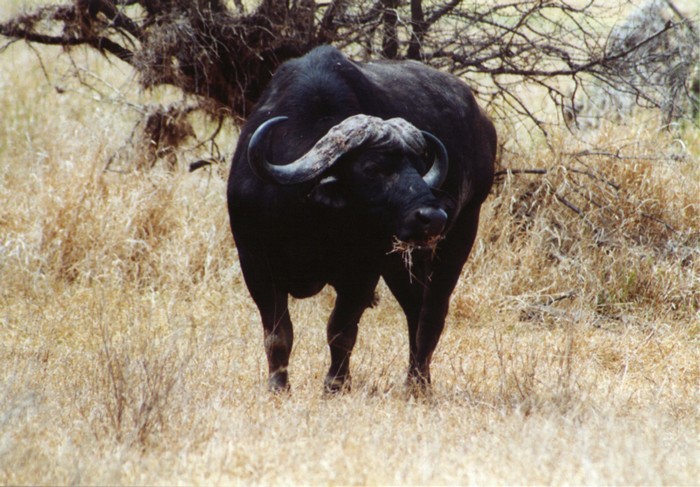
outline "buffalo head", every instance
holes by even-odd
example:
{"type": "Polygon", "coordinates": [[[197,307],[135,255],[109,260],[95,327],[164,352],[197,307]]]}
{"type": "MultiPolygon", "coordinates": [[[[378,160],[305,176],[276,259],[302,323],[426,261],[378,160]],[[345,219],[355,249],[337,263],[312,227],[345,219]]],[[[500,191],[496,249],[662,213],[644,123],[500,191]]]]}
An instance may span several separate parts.
{"type": "Polygon", "coordinates": [[[420,130],[402,118],[386,120],[362,114],[349,117],[333,127],[307,152],[295,161],[285,165],[275,165],[264,157],[265,138],[274,126],[286,122],[288,117],[275,117],[260,125],[251,137],[247,150],[249,163],[254,173],[260,178],[275,184],[288,185],[313,181],[314,185],[309,195],[316,203],[338,209],[347,208],[362,212],[375,223],[390,231],[399,240],[419,247],[433,245],[445,230],[448,218],[446,205],[432,194],[445,180],[448,170],[448,154],[441,141],[431,134],[420,130]]]}

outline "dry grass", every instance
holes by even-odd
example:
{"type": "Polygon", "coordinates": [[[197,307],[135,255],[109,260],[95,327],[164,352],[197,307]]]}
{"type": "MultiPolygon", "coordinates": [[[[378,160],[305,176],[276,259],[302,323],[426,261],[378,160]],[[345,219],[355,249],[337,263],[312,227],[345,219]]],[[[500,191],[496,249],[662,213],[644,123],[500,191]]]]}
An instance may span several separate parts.
{"type": "Polygon", "coordinates": [[[586,145],[564,132],[552,151],[536,148],[506,158],[509,167],[551,167],[547,176],[508,176],[485,205],[479,239],[454,298],[448,328],[435,355],[433,394],[416,400],[402,389],[408,351],[403,317],[385,288],[380,288],[381,304],[364,316],[353,362],[353,391],[329,400],[322,395],[322,378],[328,363],[324,326],[333,298],[331,291],[292,305],[297,334],[291,369],[292,395],[273,398],[265,392],[266,370],[259,319],[243,283],[225,212],[225,168],[187,173],[157,168],[144,174],[103,172],[107,159],[122,145],[134,122],[117,107],[56,94],[46,85],[25,48],[16,45],[3,54],[0,75],[0,327],[0,483],[9,484],[696,484],[700,474],[698,462],[700,289],[700,132],[687,129],[682,137],[648,122],[633,130],[607,126],[591,136],[618,156],[578,154],[586,145]],[[584,167],[621,188],[570,170],[584,167]]]}

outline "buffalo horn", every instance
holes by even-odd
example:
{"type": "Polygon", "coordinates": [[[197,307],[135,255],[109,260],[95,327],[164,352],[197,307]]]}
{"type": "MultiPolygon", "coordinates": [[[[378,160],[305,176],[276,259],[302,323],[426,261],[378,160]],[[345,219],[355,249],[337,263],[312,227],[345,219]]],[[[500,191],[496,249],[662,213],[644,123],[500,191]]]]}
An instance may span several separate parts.
{"type": "Polygon", "coordinates": [[[248,148],[248,160],[255,174],[263,179],[283,184],[294,184],[310,180],[318,176],[330,167],[343,155],[349,151],[364,145],[378,147],[399,147],[403,150],[419,154],[425,146],[426,142],[434,147],[436,158],[434,164],[424,177],[426,183],[433,187],[439,186],[445,178],[447,171],[447,153],[442,143],[434,136],[425,132],[421,132],[408,122],[399,118],[387,120],[362,114],[347,118],[334,126],[306,153],[291,163],[284,165],[275,165],[268,162],[262,154],[265,146],[264,142],[267,133],[274,125],[286,121],[288,117],[275,117],[261,124],[251,137],[248,148]]]}
{"type": "Polygon", "coordinates": [[[265,146],[264,142],[268,132],[273,126],[289,119],[283,116],[277,116],[266,121],[257,128],[251,137],[247,149],[248,161],[254,173],[262,179],[275,181],[284,180],[288,177],[285,170],[286,166],[277,166],[269,163],[263,154],[265,146]]]}
{"type": "Polygon", "coordinates": [[[432,166],[429,170],[423,177],[423,179],[428,186],[432,188],[439,188],[446,178],[448,170],[448,156],[447,151],[443,143],[436,137],[430,133],[425,131],[422,131],[423,136],[427,143],[432,146],[435,153],[435,158],[432,166]]]}
{"type": "Polygon", "coordinates": [[[263,179],[285,185],[304,182],[312,179],[319,175],[331,166],[341,156],[349,150],[359,145],[354,137],[347,130],[349,118],[333,127],[309,151],[293,162],[283,165],[272,164],[266,160],[262,153],[265,147],[264,142],[268,132],[274,125],[286,121],[289,117],[279,116],[266,121],[257,128],[250,140],[248,147],[248,157],[249,163],[256,175],[263,179]]]}

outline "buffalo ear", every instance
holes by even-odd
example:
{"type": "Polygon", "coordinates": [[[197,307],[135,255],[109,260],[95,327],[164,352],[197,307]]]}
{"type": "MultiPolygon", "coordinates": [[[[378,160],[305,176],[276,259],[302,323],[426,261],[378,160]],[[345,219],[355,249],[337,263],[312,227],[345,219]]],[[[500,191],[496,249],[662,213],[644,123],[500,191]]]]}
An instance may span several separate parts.
{"type": "Polygon", "coordinates": [[[314,187],[309,194],[309,198],[315,203],[319,205],[335,209],[340,209],[347,206],[347,201],[342,186],[336,176],[328,176],[321,179],[314,187]]]}

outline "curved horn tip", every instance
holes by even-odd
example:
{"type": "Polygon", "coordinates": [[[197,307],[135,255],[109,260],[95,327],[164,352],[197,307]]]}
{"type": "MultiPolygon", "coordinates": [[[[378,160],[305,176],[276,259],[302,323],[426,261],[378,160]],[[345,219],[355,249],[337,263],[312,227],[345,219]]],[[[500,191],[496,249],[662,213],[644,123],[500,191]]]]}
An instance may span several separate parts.
{"type": "Polygon", "coordinates": [[[267,180],[271,179],[268,168],[269,164],[261,153],[263,143],[270,129],[275,125],[288,120],[287,116],[278,116],[270,119],[258,126],[249,140],[247,150],[248,163],[255,174],[262,179],[267,180]]]}
{"type": "Polygon", "coordinates": [[[261,142],[267,134],[268,130],[273,126],[277,124],[288,120],[288,117],[284,116],[278,116],[270,119],[259,125],[251,137],[248,144],[248,154],[250,158],[251,153],[257,149],[257,144],[261,142]]]}
{"type": "Polygon", "coordinates": [[[447,176],[449,165],[449,159],[447,150],[441,140],[434,135],[426,131],[421,131],[425,140],[428,145],[432,145],[436,153],[434,161],[430,169],[423,177],[424,180],[429,187],[434,188],[439,188],[443,183],[447,176]]]}

